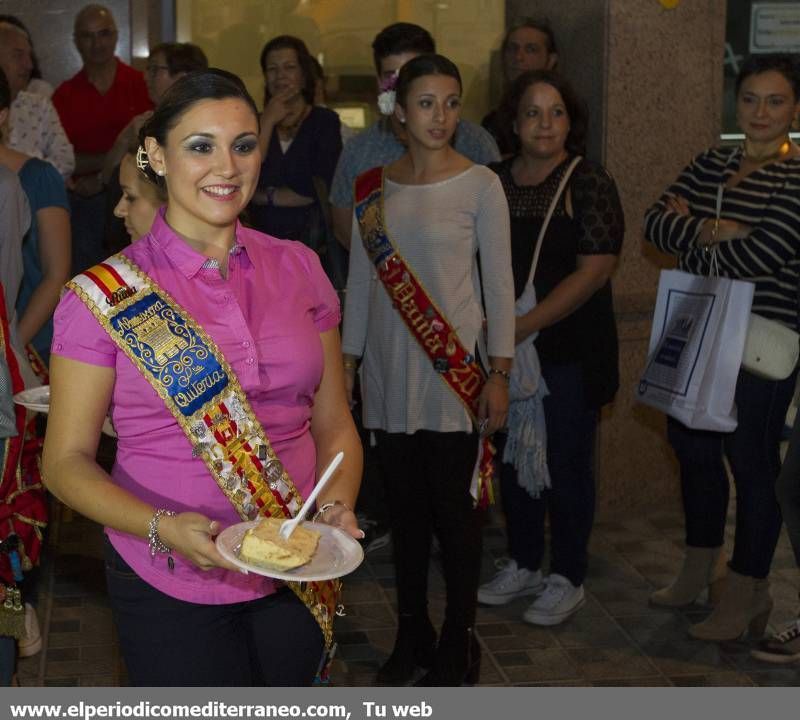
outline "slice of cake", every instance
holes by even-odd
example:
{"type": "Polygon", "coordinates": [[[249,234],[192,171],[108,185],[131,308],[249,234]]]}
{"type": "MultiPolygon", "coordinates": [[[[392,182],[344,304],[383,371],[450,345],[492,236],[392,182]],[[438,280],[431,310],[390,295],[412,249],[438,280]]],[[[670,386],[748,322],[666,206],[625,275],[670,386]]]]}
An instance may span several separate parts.
{"type": "Polygon", "coordinates": [[[279,530],[286,518],[264,518],[258,525],[250,529],[245,533],[240,550],[239,557],[243,561],[264,567],[281,571],[290,570],[308,563],[316,551],[321,533],[309,529],[302,524],[297,527],[287,541],[280,536],[279,530]]]}

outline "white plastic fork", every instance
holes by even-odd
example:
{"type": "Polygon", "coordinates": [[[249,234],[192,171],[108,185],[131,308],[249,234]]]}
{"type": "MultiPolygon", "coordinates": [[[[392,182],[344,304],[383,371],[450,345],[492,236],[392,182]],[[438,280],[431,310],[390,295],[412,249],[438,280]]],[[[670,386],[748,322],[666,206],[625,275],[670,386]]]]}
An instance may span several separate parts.
{"type": "Polygon", "coordinates": [[[309,496],[295,517],[282,523],[279,530],[279,534],[284,540],[288,540],[295,529],[306,517],[310,508],[313,506],[319,494],[344,458],[344,451],[340,451],[332,460],[325,470],[309,496]]]}

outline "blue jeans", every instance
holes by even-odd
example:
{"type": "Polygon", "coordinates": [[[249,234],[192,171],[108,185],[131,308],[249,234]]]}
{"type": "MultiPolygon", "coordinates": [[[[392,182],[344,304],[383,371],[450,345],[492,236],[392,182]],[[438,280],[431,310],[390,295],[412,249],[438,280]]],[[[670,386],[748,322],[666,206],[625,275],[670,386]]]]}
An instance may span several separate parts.
{"type": "MultiPolygon", "coordinates": [[[[512,465],[502,463],[500,469],[500,483],[503,509],[506,516],[510,556],[522,567],[532,570],[541,569],[545,547],[545,518],[549,513],[551,537],[551,552],[550,572],[565,576],[575,587],[583,583],[588,569],[588,543],[593,525],[595,505],[594,449],[598,410],[585,407],[582,374],[579,365],[542,366],[542,373],[551,394],[543,400],[547,431],[547,457],[552,486],[535,500],[518,484],[515,470],[512,465]]],[[[499,441],[498,456],[502,456],[502,448],[505,442],[503,437],[499,441]]]]}
{"type": "Polygon", "coordinates": [[[781,516],[775,493],[775,484],[781,467],[779,444],[787,410],[794,390],[796,373],[781,382],[762,379],[742,370],[739,375],[735,396],[739,423],[733,433],[718,433],[691,429],[668,417],[668,438],[680,464],[681,486],[686,526],[686,545],[696,547],[720,547],[723,543],[729,493],[729,483],[723,462],[723,455],[728,458],[737,491],[736,524],[734,550],[730,566],[738,574],[763,579],[768,575],[781,528],[781,516]]]}
{"type": "Polygon", "coordinates": [[[319,667],[324,647],[322,632],[312,614],[290,589],[284,587],[273,595],[253,601],[223,605],[204,605],[178,600],[158,591],[136,575],[106,538],[105,543],[106,579],[122,652],[132,686],[306,686],[312,683],[319,667]]]}

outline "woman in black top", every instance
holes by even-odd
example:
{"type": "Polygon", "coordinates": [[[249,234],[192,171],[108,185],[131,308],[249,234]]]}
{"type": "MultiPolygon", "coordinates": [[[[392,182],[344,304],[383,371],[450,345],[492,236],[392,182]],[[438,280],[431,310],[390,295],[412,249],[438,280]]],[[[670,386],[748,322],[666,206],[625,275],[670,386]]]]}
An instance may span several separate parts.
{"type": "MultiPolygon", "coordinates": [[[[501,489],[507,524],[511,559],[491,581],[479,588],[479,601],[500,606],[521,595],[539,595],[522,618],[537,625],[557,625],[578,610],[584,603],[583,583],[587,568],[587,548],[594,517],[595,485],[593,466],[594,437],[600,407],[612,399],[618,386],[617,341],[610,282],[624,236],[624,219],[614,181],[601,165],[582,159],[557,204],[546,233],[534,279],[538,303],[532,311],[516,318],[516,343],[535,341],[549,395],[544,400],[544,414],[547,427],[547,459],[552,486],[534,499],[524,488],[525,482],[508,463],[501,466],[501,489]],[[542,575],[545,515],[549,513],[551,531],[550,575],[542,575]]],[[[539,232],[551,201],[572,159],[582,153],[587,120],[583,106],[565,80],[548,71],[532,71],[518,77],[504,100],[504,112],[520,139],[521,153],[492,167],[501,178],[509,204],[511,218],[512,260],[516,297],[521,295],[527,281],[539,232]]]]}
{"type": "Polygon", "coordinates": [[[322,203],[326,201],[342,145],[339,116],[330,109],[314,105],[316,78],[313,59],[302,40],[292,36],[279,36],[269,41],[262,50],[260,62],[265,81],[265,102],[261,120],[259,143],[263,159],[257,190],[249,207],[250,219],[256,229],[279,238],[299,240],[321,254],[325,251],[326,231],[322,203]]]}
{"type": "MultiPolygon", "coordinates": [[[[753,312],[793,329],[798,327],[797,291],[800,274],[800,149],[788,136],[800,108],[800,69],[792,55],[755,55],[743,63],[737,81],[737,121],[745,136],[744,146],[712,148],[696,156],[645,215],[645,237],[661,250],[677,256],[681,270],[702,275],[709,275],[711,258],[715,255],[720,275],[754,282],[753,312]],[[714,221],[721,192],[720,222],[714,221]]],[[[794,391],[796,371],[784,380],[766,380],[744,370],[739,373],[735,395],[739,423],[734,432],[725,434],[692,429],[668,417],[667,436],[679,462],[686,529],[686,555],[682,569],[673,583],[650,596],[654,605],[679,606],[691,604],[706,587],[719,590],[719,602],[709,618],[689,628],[694,638],[716,641],[733,641],[749,628],[751,635],[763,635],[773,603],[769,592],[768,575],[781,528],[781,514],[775,495],[775,482],[781,466],[779,449],[786,413],[794,391]],[[736,532],[730,567],[726,578],[722,549],[729,499],[729,480],[723,457],[727,456],[736,487],[736,532]]]]}

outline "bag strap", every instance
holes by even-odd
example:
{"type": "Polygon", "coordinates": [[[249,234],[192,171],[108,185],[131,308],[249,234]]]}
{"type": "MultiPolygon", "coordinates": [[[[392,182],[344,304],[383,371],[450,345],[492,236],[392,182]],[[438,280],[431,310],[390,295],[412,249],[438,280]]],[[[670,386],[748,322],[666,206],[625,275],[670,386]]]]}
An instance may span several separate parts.
{"type": "Polygon", "coordinates": [[[565,172],[551,201],[549,206],[539,233],[535,250],[526,286],[532,284],[545,235],[556,206],[575,168],[583,160],[582,156],[576,156],[572,161],[565,172]]]}

